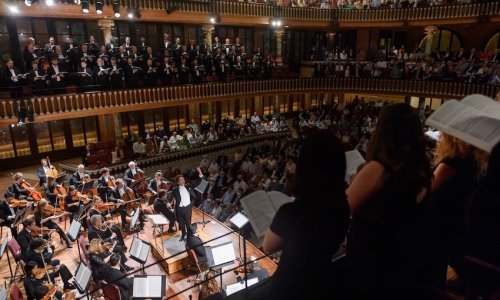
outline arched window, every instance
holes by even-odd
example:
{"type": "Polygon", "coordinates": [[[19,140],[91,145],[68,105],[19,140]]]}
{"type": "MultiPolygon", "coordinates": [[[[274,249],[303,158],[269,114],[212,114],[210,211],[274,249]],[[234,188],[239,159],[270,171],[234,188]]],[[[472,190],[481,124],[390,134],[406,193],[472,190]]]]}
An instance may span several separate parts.
{"type": "MultiPolygon", "coordinates": [[[[436,31],[433,37],[432,50],[443,51],[455,51],[459,50],[462,46],[461,40],[459,38],[454,32],[445,29],[441,29],[436,31]]],[[[421,41],[419,47],[424,49],[426,44],[427,36],[425,36],[421,41]]]]}
{"type": "Polygon", "coordinates": [[[485,49],[490,52],[494,52],[496,49],[500,48],[500,32],[497,32],[489,39],[486,45],[485,49]]]}

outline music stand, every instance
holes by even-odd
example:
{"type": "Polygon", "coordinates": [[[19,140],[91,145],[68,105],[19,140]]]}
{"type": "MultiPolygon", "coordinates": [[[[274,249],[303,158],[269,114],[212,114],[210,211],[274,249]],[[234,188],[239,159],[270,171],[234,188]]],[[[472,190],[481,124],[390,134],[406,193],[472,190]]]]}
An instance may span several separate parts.
{"type": "Polygon", "coordinates": [[[85,194],[93,188],[94,184],[94,180],[91,180],[91,181],[84,183],[79,184],[79,185],[75,188],[81,192],[79,193],[85,194]]]}
{"type": "Polygon", "coordinates": [[[69,229],[67,233],[68,238],[73,242],[76,241],[80,230],[81,224],[80,222],[76,220],[72,220],[72,222],[69,229]]]}
{"type": "MultiPolygon", "coordinates": [[[[132,216],[132,218],[130,224],[130,230],[132,230],[132,228],[135,228],[137,224],[136,224],[138,220],[140,213],[140,207],[138,207],[134,212],[132,216]]],[[[137,236],[139,235],[139,231],[137,231],[137,236]]]]}
{"type": "MultiPolygon", "coordinates": [[[[206,199],[203,199],[203,195],[208,187],[208,181],[202,178],[200,183],[193,189],[198,192],[199,192],[202,197],[203,201],[206,199]]],[[[209,223],[209,221],[205,221],[204,217],[205,215],[205,213],[203,209],[201,209],[202,213],[202,222],[197,222],[197,224],[203,224],[202,231],[205,226],[206,223],[209,223]]]]}
{"type": "Polygon", "coordinates": [[[59,173],[55,179],[56,183],[60,184],[61,186],[64,179],[66,174],[65,172],[60,172],[62,173],[59,173]]]}
{"type": "Polygon", "coordinates": [[[161,299],[165,296],[167,287],[165,275],[138,275],[133,277],[133,292],[132,299],[161,299]]]}
{"type": "Polygon", "coordinates": [[[130,257],[136,261],[142,266],[142,271],[144,275],[144,266],[147,260],[147,258],[150,252],[151,246],[151,244],[136,237],[134,237],[129,251],[130,257]]]}
{"type": "Polygon", "coordinates": [[[222,290],[222,268],[233,264],[236,258],[233,245],[231,241],[228,242],[226,242],[213,246],[207,246],[205,247],[207,255],[208,264],[211,269],[215,269],[216,268],[220,269],[219,276],[220,274],[220,286],[222,290]]]}
{"type": "Polygon", "coordinates": [[[81,294],[87,293],[86,292],[92,273],[89,267],[87,267],[83,261],[80,261],[80,262],[74,275],[74,279],[73,284],[81,294]]]}
{"type": "Polygon", "coordinates": [[[247,270],[246,263],[247,265],[246,245],[246,241],[244,236],[242,233],[242,228],[249,223],[249,219],[243,214],[239,212],[233,216],[229,221],[237,227],[239,236],[238,237],[238,248],[239,252],[238,252],[240,260],[240,263],[242,263],[244,267],[245,284],[245,288],[248,288],[247,275],[247,270]],[[243,259],[241,255],[240,236],[243,240],[243,259]]]}
{"type": "MultiPolygon", "coordinates": [[[[7,259],[9,267],[10,277],[10,281],[9,285],[13,282],[18,278],[22,278],[22,275],[16,276],[18,268],[17,265],[15,272],[12,271],[12,267],[10,259],[9,251],[7,251],[7,259]]],[[[8,243],[9,237],[8,239],[8,234],[7,234],[2,242],[1,246],[0,247],[0,258],[2,257],[8,243]]]]}
{"type": "MultiPolygon", "coordinates": [[[[160,241],[163,234],[163,227],[164,225],[168,225],[169,223],[168,219],[162,214],[151,214],[146,217],[151,220],[153,227],[153,238],[155,235],[156,231],[156,227],[160,227],[160,241]]],[[[164,247],[163,242],[161,242],[162,248],[162,255],[164,252],[164,247]]],[[[158,245],[158,241],[156,238],[156,245],[158,245]]]]}
{"type": "Polygon", "coordinates": [[[15,217],[14,221],[12,225],[12,226],[17,228],[17,226],[21,223],[27,218],[28,212],[31,212],[31,208],[32,204],[29,204],[29,205],[22,209],[17,211],[15,217]]]}
{"type": "Polygon", "coordinates": [[[89,201],[89,202],[80,207],[79,214],[77,218],[77,221],[81,223],[82,222],[86,222],[87,220],[86,221],[87,214],[90,208],[92,207],[93,201],[89,201]]]}

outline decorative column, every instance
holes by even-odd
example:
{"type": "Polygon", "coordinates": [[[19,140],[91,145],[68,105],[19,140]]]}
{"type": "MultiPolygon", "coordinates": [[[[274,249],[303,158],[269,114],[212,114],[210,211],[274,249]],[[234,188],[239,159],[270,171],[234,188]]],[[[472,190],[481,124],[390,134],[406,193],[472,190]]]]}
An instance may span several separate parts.
{"type": "Polygon", "coordinates": [[[283,60],[281,59],[282,53],[282,39],[284,35],[284,30],[276,30],[274,33],[276,37],[276,59],[283,60]]]}
{"type": "Polygon", "coordinates": [[[105,44],[107,44],[111,42],[112,40],[112,27],[116,26],[114,20],[108,19],[100,19],[102,20],[98,20],[98,26],[102,28],[104,37],[105,44]]]}
{"type": "Polygon", "coordinates": [[[430,56],[432,52],[433,42],[433,38],[438,29],[437,26],[426,26],[425,29],[426,34],[425,53],[426,56],[430,56]]]}
{"type": "Polygon", "coordinates": [[[120,113],[113,113],[114,128],[116,140],[123,140],[122,129],[121,117],[120,113]]]}
{"type": "Polygon", "coordinates": [[[209,24],[205,24],[207,25],[203,25],[202,28],[204,30],[205,36],[205,42],[207,50],[212,50],[212,33],[215,29],[213,25],[209,24]]]}

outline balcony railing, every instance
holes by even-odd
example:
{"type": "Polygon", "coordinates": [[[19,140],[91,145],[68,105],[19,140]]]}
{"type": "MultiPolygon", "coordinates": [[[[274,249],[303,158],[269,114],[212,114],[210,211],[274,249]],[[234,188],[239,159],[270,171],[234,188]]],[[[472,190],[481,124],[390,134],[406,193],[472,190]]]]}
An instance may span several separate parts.
{"type": "Polygon", "coordinates": [[[341,93],[345,92],[366,93],[399,94],[440,98],[460,98],[472,94],[482,94],[490,97],[494,97],[499,87],[490,85],[477,85],[464,83],[380,79],[364,79],[334,78],[324,79],[301,78],[297,79],[281,79],[202,84],[127,90],[121,90],[36,97],[23,100],[0,100],[0,125],[7,125],[15,122],[15,112],[21,107],[29,106],[33,111],[38,121],[43,121],[112,113],[135,110],[152,109],[162,107],[183,105],[189,103],[235,99],[260,95],[293,94],[316,92],[324,92],[341,93]]]}
{"type": "Polygon", "coordinates": [[[223,15],[236,15],[262,17],[280,17],[286,19],[317,21],[349,21],[364,22],[383,21],[420,20],[446,18],[453,18],[476,17],[480,15],[492,16],[500,14],[500,5],[498,1],[494,1],[487,3],[483,3],[464,5],[448,5],[420,8],[396,9],[377,9],[359,10],[304,8],[283,7],[234,1],[214,1],[214,4],[210,4],[211,1],[203,0],[199,1],[195,0],[174,0],[170,1],[158,0],[121,0],[123,6],[127,5],[127,1],[131,1],[132,7],[139,6],[144,9],[152,9],[165,10],[168,8],[183,12],[204,13],[211,13],[216,12],[223,15]]]}

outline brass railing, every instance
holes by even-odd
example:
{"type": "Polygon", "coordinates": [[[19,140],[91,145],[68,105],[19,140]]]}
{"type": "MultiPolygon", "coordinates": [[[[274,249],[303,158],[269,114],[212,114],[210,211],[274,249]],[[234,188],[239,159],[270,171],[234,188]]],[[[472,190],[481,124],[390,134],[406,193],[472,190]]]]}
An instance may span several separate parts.
{"type": "Polygon", "coordinates": [[[298,79],[281,79],[216,83],[150,88],[143,88],[131,90],[120,90],[35,97],[22,100],[0,100],[0,124],[12,124],[15,119],[15,113],[20,106],[29,106],[39,121],[69,118],[135,110],[140,110],[202,102],[235,99],[259,95],[294,94],[317,92],[326,92],[341,93],[345,92],[398,94],[442,98],[459,98],[472,94],[482,94],[490,97],[494,97],[499,87],[490,85],[479,85],[464,83],[379,79],[364,79],[334,78],[324,79],[300,78],[298,79]]]}
{"type": "MultiPolygon", "coordinates": [[[[210,0],[119,0],[121,6],[139,7],[143,9],[160,10],[172,12],[177,11],[191,13],[217,13],[223,15],[235,15],[261,17],[280,17],[285,19],[310,21],[363,22],[390,21],[413,21],[434,19],[461,18],[466,18],[482,16],[494,16],[500,14],[500,5],[499,1],[464,5],[447,5],[419,8],[395,9],[333,9],[303,8],[284,7],[234,1],[210,0]]],[[[113,0],[105,0],[105,4],[111,6],[113,0]]],[[[58,0],[58,2],[65,3],[68,1],[58,0]]],[[[22,0],[17,0],[21,3],[25,2],[22,0]]]]}

